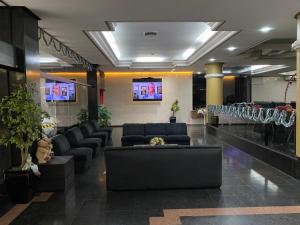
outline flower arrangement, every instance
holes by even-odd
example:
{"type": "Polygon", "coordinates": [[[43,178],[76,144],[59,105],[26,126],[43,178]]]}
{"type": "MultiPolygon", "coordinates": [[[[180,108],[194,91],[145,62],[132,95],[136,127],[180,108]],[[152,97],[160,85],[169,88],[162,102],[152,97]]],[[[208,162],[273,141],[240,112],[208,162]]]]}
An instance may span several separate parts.
{"type": "Polygon", "coordinates": [[[160,137],[155,137],[150,140],[150,144],[151,146],[164,145],[165,143],[164,139],[160,137]]]}

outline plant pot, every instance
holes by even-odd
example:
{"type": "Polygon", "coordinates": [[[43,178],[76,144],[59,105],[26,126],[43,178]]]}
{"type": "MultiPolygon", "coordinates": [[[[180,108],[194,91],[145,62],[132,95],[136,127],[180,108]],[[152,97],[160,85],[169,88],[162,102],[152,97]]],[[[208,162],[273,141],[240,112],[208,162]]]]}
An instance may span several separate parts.
{"type": "Polygon", "coordinates": [[[176,123],[176,117],[172,116],[169,118],[170,122],[171,123],[176,123]]]}
{"type": "Polygon", "coordinates": [[[12,202],[16,204],[23,204],[27,203],[31,201],[33,197],[33,191],[31,182],[32,178],[32,174],[31,171],[6,171],[5,174],[5,183],[7,191],[7,193],[12,202]]]}

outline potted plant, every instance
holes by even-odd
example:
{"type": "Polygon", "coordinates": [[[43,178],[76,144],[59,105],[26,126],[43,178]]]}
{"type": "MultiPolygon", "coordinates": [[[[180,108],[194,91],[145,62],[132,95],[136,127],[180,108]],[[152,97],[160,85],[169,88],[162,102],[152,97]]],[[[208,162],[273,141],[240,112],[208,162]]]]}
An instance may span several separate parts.
{"type": "Polygon", "coordinates": [[[101,127],[109,127],[110,125],[112,113],[109,111],[107,107],[103,106],[99,106],[98,109],[98,114],[99,122],[101,127]]]}
{"type": "Polygon", "coordinates": [[[41,111],[39,106],[34,102],[33,97],[34,89],[32,85],[26,85],[18,87],[12,91],[10,95],[3,98],[0,103],[0,110],[1,126],[2,128],[0,136],[0,144],[9,148],[18,154],[21,158],[17,164],[5,172],[5,182],[7,186],[8,195],[14,203],[24,203],[29,202],[32,198],[33,193],[30,180],[31,180],[31,165],[32,167],[31,157],[29,153],[30,148],[39,137],[41,132],[41,111]]]}
{"type": "Polygon", "coordinates": [[[175,100],[172,105],[171,107],[172,115],[170,118],[170,123],[176,123],[176,120],[175,113],[179,111],[180,109],[178,100],[175,100]]]}
{"type": "Polygon", "coordinates": [[[83,107],[77,115],[77,118],[79,122],[79,123],[83,123],[87,121],[88,121],[88,110],[84,108],[83,107]]]}

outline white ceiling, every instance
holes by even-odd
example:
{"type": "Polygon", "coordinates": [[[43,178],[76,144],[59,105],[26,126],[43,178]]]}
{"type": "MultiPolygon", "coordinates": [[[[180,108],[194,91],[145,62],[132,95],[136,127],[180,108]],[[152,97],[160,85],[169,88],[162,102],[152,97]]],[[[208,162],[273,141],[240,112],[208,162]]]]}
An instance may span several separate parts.
{"type": "Polygon", "coordinates": [[[113,68],[111,63],[107,58],[87,37],[83,31],[90,30],[108,30],[106,22],[153,22],[157,21],[178,22],[184,22],[191,21],[195,22],[218,21],[224,21],[224,24],[217,29],[220,30],[226,30],[241,31],[241,32],[208,53],[191,66],[182,68],[197,71],[203,70],[203,65],[208,62],[210,58],[216,58],[216,60],[225,62],[227,66],[236,66],[254,64],[290,64],[293,68],[294,64],[292,60],[284,60],[283,63],[279,63],[280,60],[261,60],[255,61],[254,59],[240,56],[238,54],[260,43],[270,39],[282,39],[280,38],[296,39],[296,22],[294,18],[295,14],[300,11],[300,0],[253,0],[249,1],[241,0],[159,0],[88,0],[84,1],[80,0],[41,0],[37,1],[25,0],[21,2],[18,0],[5,0],[9,5],[23,5],[29,8],[41,18],[40,26],[44,28],[50,33],[93,63],[102,65],[105,70],[124,70],[124,68],[113,68]],[[258,29],[264,26],[272,26],[274,30],[266,34],[259,32],[258,29]],[[226,48],[232,45],[238,47],[238,50],[229,53],[226,48]]]}

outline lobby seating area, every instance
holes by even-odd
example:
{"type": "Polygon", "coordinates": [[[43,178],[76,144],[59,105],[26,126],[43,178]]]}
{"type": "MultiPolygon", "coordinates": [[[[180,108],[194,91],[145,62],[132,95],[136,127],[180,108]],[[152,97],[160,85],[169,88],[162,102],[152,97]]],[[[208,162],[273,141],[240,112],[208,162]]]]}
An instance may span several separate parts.
{"type": "Polygon", "coordinates": [[[254,0],[250,1],[230,0],[187,0],[183,1],[165,0],[79,1],[44,0],[34,1],[0,0],[0,225],[300,225],[300,0],[254,0]]]}

